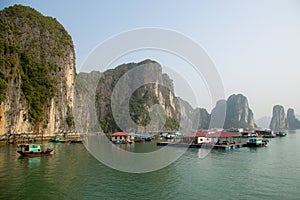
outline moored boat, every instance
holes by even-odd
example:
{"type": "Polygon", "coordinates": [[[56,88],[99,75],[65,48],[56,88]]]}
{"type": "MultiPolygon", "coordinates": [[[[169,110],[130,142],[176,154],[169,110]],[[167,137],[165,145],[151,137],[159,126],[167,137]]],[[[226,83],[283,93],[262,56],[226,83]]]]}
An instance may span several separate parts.
{"type": "Polygon", "coordinates": [[[284,137],[288,134],[287,133],[283,131],[278,131],[280,132],[276,133],[276,136],[283,137],[284,137]]]}
{"type": "Polygon", "coordinates": [[[68,139],[69,143],[83,143],[81,139],[69,139],[69,141],[68,139]]]}
{"type": "Polygon", "coordinates": [[[175,134],[171,133],[168,134],[164,137],[167,139],[173,139],[177,136],[175,134]]]}
{"type": "Polygon", "coordinates": [[[50,148],[48,148],[44,150],[42,145],[38,144],[26,144],[22,145],[18,145],[18,149],[17,152],[22,155],[25,156],[32,156],[47,155],[52,154],[54,151],[54,149],[50,148]]]}
{"type": "Polygon", "coordinates": [[[250,138],[248,143],[247,141],[247,147],[257,147],[266,146],[268,142],[268,140],[264,140],[261,138],[250,138]]]}
{"type": "Polygon", "coordinates": [[[66,143],[69,141],[65,139],[62,137],[55,136],[53,137],[49,140],[49,142],[53,142],[66,143]]]}

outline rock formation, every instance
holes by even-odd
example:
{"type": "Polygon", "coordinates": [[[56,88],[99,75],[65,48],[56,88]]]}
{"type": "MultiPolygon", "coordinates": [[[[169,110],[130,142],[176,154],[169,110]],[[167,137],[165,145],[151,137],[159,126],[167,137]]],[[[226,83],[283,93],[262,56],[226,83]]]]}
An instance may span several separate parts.
{"type": "Polygon", "coordinates": [[[35,10],[29,7],[18,5],[0,11],[0,69],[0,134],[15,133],[41,133],[48,134],[61,131],[72,130],[74,125],[72,113],[73,101],[73,88],[75,72],[75,57],[74,46],[71,37],[61,24],[54,18],[44,16],[35,10]]]}
{"type": "Polygon", "coordinates": [[[130,63],[121,65],[113,69],[105,71],[99,81],[96,92],[96,108],[99,121],[104,132],[113,132],[118,130],[140,132],[155,131],[158,129],[162,128],[166,130],[176,130],[179,126],[179,119],[177,99],[173,91],[173,85],[172,81],[167,75],[162,73],[162,68],[156,61],[146,60],[139,63],[130,63]],[[166,119],[164,128],[159,126],[164,125],[163,119],[166,119]],[[160,105],[160,107],[154,106],[155,105],[160,105]],[[154,122],[159,124],[153,124],[154,122]]]}
{"type": "Polygon", "coordinates": [[[178,97],[179,105],[180,103],[180,108],[179,112],[181,117],[181,120],[188,119],[192,120],[193,121],[189,122],[189,126],[193,127],[194,130],[203,129],[208,129],[210,124],[210,115],[205,108],[194,108],[186,101],[178,97]]]}
{"type": "Polygon", "coordinates": [[[286,123],[286,115],[285,117],[284,107],[280,105],[275,105],[273,108],[273,113],[271,121],[269,128],[272,130],[277,131],[283,130],[287,128],[286,123]]]}
{"type": "Polygon", "coordinates": [[[93,71],[89,73],[81,72],[77,75],[75,80],[74,105],[73,107],[74,119],[76,127],[76,131],[81,133],[92,132],[96,132],[100,130],[99,125],[97,118],[95,103],[96,101],[96,91],[98,83],[103,74],[97,71],[93,71]]]}
{"type": "Polygon", "coordinates": [[[287,112],[287,117],[286,121],[287,129],[291,130],[300,129],[300,122],[296,117],[294,111],[294,109],[290,108],[289,108],[287,112]]]}
{"type": "Polygon", "coordinates": [[[163,130],[176,130],[180,127],[185,130],[196,130],[199,128],[208,128],[209,120],[209,115],[205,109],[194,109],[185,101],[175,96],[174,91],[173,82],[167,74],[163,74],[160,64],[151,60],[146,60],[139,63],[130,63],[121,65],[113,69],[105,71],[99,81],[96,92],[96,107],[98,119],[104,132],[112,132],[120,130],[140,132],[163,130]],[[112,107],[116,104],[116,108],[112,107]]]}
{"type": "Polygon", "coordinates": [[[223,128],[224,126],[225,119],[226,115],[226,100],[223,99],[216,102],[216,106],[212,109],[211,113],[210,124],[210,128],[223,128]]]}
{"type": "Polygon", "coordinates": [[[234,94],[227,99],[226,106],[226,114],[224,126],[225,129],[232,128],[249,128],[251,129],[255,127],[253,112],[252,111],[249,107],[248,101],[246,97],[241,94],[236,95],[234,94]]]}

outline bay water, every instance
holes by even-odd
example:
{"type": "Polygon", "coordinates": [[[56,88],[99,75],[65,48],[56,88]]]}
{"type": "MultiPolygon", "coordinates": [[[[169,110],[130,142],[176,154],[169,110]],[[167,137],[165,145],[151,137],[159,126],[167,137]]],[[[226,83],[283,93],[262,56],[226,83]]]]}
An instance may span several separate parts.
{"type": "MultiPolygon", "coordinates": [[[[160,170],[148,173],[136,174],[122,172],[109,168],[94,158],[82,144],[47,143],[55,148],[54,154],[49,156],[33,157],[22,157],[17,154],[15,145],[0,145],[0,199],[218,199],[300,199],[300,149],[300,130],[296,131],[289,131],[286,137],[271,139],[267,147],[253,148],[242,148],[225,151],[213,150],[204,158],[199,158],[199,149],[190,149],[174,163],[160,170]]],[[[149,143],[134,144],[138,152],[149,151],[149,148],[156,148],[156,140],[149,143]]]]}

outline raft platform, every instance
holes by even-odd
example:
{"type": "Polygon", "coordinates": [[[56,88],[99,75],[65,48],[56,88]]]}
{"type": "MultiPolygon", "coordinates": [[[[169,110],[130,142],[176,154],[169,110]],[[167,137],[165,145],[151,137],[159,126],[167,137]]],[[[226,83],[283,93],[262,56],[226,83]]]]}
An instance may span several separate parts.
{"type": "Polygon", "coordinates": [[[173,146],[177,147],[192,148],[205,148],[210,149],[227,150],[241,148],[246,147],[247,145],[247,143],[240,143],[234,142],[236,143],[220,144],[191,144],[181,143],[163,142],[157,142],[157,146],[173,146]]]}

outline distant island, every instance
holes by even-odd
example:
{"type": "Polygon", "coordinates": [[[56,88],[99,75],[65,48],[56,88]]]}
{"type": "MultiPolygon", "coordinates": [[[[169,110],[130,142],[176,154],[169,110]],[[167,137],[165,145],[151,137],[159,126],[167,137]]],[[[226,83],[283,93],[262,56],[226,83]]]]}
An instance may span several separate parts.
{"type": "MultiPolygon", "coordinates": [[[[194,129],[223,128],[227,129],[234,128],[256,129],[253,111],[250,107],[247,98],[241,94],[233,94],[226,100],[219,100],[210,114],[205,108],[194,108],[185,100],[175,95],[173,81],[168,75],[162,72],[161,65],[155,61],[146,59],[138,63],[126,63],[104,72],[76,73],[74,44],[70,35],[56,19],[44,16],[34,9],[27,6],[16,5],[0,11],[0,52],[1,56],[0,69],[0,135],[4,135],[16,133],[38,133],[49,134],[71,132],[76,132],[73,113],[74,99],[74,92],[81,100],[89,101],[89,96],[80,95],[86,90],[90,90],[89,85],[96,85],[96,100],[97,122],[106,133],[113,132],[120,130],[112,115],[110,96],[115,85],[122,75],[132,69],[142,65],[150,66],[138,75],[133,82],[149,78],[149,73],[156,78],[156,83],[149,84],[139,88],[133,93],[130,99],[129,110],[131,118],[137,125],[146,126],[150,121],[149,111],[152,105],[159,104],[165,110],[166,118],[163,130],[177,130],[181,119],[198,117],[196,121],[189,122],[194,129]],[[222,106],[227,106],[224,127],[214,127],[210,124],[212,113],[217,113],[222,106]]],[[[276,105],[273,109],[273,115],[269,127],[274,130],[291,129],[300,129],[300,122],[295,116],[294,110],[289,108],[286,116],[282,106],[276,105]]],[[[123,85],[125,91],[131,85],[123,85]]],[[[80,116],[85,116],[83,109],[80,116]]]]}
{"type": "Polygon", "coordinates": [[[273,114],[269,128],[273,130],[283,130],[287,129],[291,130],[300,129],[300,122],[296,117],[294,111],[294,109],[290,108],[288,109],[287,114],[286,116],[285,114],[284,107],[280,105],[275,105],[273,108],[273,114]]]}

